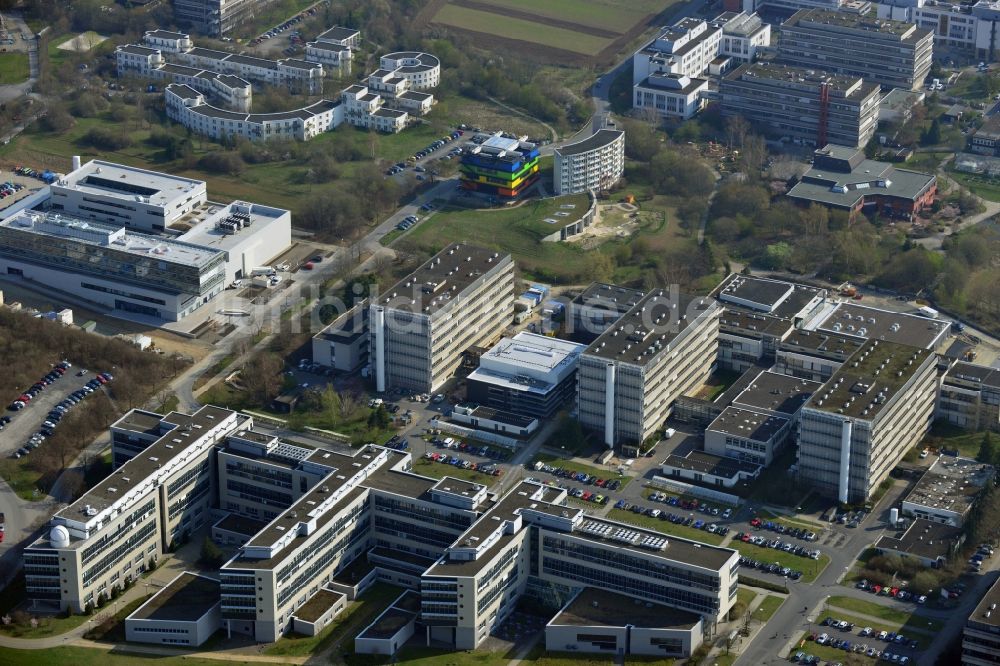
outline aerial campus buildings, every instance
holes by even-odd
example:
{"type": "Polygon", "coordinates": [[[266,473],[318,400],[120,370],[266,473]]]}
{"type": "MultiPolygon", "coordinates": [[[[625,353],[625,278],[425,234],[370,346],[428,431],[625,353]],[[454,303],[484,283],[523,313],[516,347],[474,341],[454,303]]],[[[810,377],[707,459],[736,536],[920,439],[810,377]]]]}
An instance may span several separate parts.
{"type": "Polygon", "coordinates": [[[554,152],[554,187],[556,195],[575,194],[588,191],[600,192],[608,190],[618,183],[624,171],[625,143],[624,131],[602,128],[584,140],[556,148],[554,152]]]}
{"type": "Polygon", "coordinates": [[[566,490],[523,481],[496,495],[484,487],[454,478],[432,479],[410,472],[410,454],[371,446],[345,453],[275,436],[257,426],[250,416],[208,405],[191,414],[131,411],[111,426],[116,471],[52,518],[46,531],[23,552],[28,594],[35,602],[82,611],[136,579],[172,545],[201,526],[210,526],[215,540],[239,544],[238,551],[213,575],[182,574],[126,619],[128,639],[161,644],[198,645],[219,628],[246,634],[258,641],[274,641],[293,628],[314,634],[377,578],[411,589],[388,610],[397,621],[388,633],[379,620],[359,635],[355,649],[392,655],[401,644],[399,631],[459,649],[475,649],[509,614],[524,595],[553,611],[551,644],[583,650],[685,656],[697,647],[736,602],[738,554],[733,550],[688,541],[594,517],[565,504],[566,490]],[[606,612],[630,603],[660,615],[630,628],[623,618],[597,612],[606,604],[606,612]],[[607,626],[619,639],[593,639],[590,626],[607,626]]]}
{"type": "Polygon", "coordinates": [[[207,303],[233,280],[250,275],[252,269],[284,251],[291,243],[291,223],[289,211],[247,202],[221,204],[209,202],[205,182],[96,160],[81,165],[76,157],[73,170],[33,196],[22,200],[0,223],[0,272],[51,285],[114,311],[157,321],[179,321],[207,303]]]}
{"type": "Polygon", "coordinates": [[[159,30],[145,32],[143,45],[121,45],[115,50],[118,76],[137,76],[169,83],[164,91],[167,116],[195,132],[219,140],[240,136],[252,141],[279,139],[307,140],[346,123],[391,134],[403,130],[413,117],[428,114],[434,103],[433,94],[426,92],[440,83],[440,62],[434,55],[418,52],[399,52],[382,55],[378,69],[360,83],[346,88],[335,99],[323,99],[291,111],[260,114],[251,113],[253,83],[288,87],[289,92],[316,95],[322,92],[326,66],[346,70],[351,60],[351,49],[357,45],[360,36],[356,30],[335,27],[323,33],[307,45],[304,59],[264,59],[194,46],[189,35],[159,30]]]}

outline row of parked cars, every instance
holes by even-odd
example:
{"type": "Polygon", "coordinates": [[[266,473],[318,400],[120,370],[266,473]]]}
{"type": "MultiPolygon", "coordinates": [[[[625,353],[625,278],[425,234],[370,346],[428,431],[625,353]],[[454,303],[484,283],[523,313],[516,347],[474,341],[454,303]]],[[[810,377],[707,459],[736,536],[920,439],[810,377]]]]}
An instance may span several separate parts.
{"type": "Polygon", "coordinates": [[[754,518],[749,522],[752,527],[773,531],[779,534],[786,535],[801,539],[807,541],[817,541],[817,536],[814,532],[799,528],[788,527],[778,523],[770,521],[765,521],[758,518],[754,518]]]}
{"type": "Polygon", "coordinates": [[[452,465],[459,468],[474,471],[493,476],[500,476],[502,472],[501,468],[494,463],[490,462],[479,463],[446,454],[434,452],[427,452],[424,456],[426,460],[452,465]]]}
{"type": "Polygon", "coordinates": [[[23,409],[40,393],[47,387],[59,379],[71,366],[70,362],[64,361],[54,366],[52,370],[15,399],[7,408],[11,411],[19,411],[23,409]]]}
{"type": "Polygon", "coordinates": [[[3,199],[16,193],[24,188],[24,186],[18,183],[14,183],[13,181],[6,181],[0,185],[0,199],[3,199]]]}
{"type": "Polygon", "coordinates": [[[730,531],[729,527],[688,516],[678,515],[655,508],[645,507],[637,504],[633,505],[621,499],[614,507],[670,522],[674,524],[687,526],[725,537],[730,531]]]}
{"type": "Polygon", "coordinates": [[[890,596],[902,601],[912,601],[918,604],[924,604],[927,600],[927,596],[914,594],[904,589],[897,587],[884,586],[870,583],[866,580],[862,580],[856,584],[857,589],[869,591],[878,596],[890,596]]]}
{"type": "Polygon", "coordinates": [[[802,577],[802,572],[782,565],[776,562],[772,563],[760,561],[742,555],[739,559],[739,566],[742,568],[759,570],[759,571],[789,578],[793,580],[797,580],[802,577]]]}
{"type": "Polygon", "coordinates": [[[808,549],[790,542],[784,542],[779,539],[768,539],[764,537],[741,532],[737,534],[737,538],[745,543],[749,543],[756,546],[769,548],[798,555],[802,557],[808,557],[817,561],[821,555],[821,551],[817,549],[808,549]]]}
{"type": "Polygon", "coordinates": [[[409,445],[408,440],[398,435],[394,435],[383,445],[387,448],[399,451],[405,451],[409,449],[409,445]]]}
{"type": "Polygon", "coordinates": [[[284,32],[293,26],[299,23],[308,16],[315,15],[317,9],[313,7],[278,25],[257,37],[251,41],[251,45],[257,45],[264,41],[272,38],[284,32]]]}
{"type": "Polygon", "coordinates": [[[441,438],[434,437],[430,442],[442,448],[463,452],[493,459],[502,462],[508,460],[510,456],[509,452],[487,446],[482,446],[466,442],[449,437],[441,438]]]}
{"type": "Polygon", "coordinates": [[[558,477],[573,480],[588,485],[592,485],[612,491],[617,490],[621,487],[621,481],[613,479],[605,479],[589,474],[546,464],[540,462],[535,464],[534,469],[537,471],[542,471],[558,477]]]}
{"type": "Polygon", "coordinates": [[[720,516],[724,519],[729,519],[732,515],[732,508],[726,508],[720,511],[718,507],[696,500],[686,499],[661,492],[656,491],[648,494],[648,499],[652,501],[664,503],[668,505],[694,511],[695,510],[714,516],[720,516]]]}
{"type": "MultiPolygon", "coordinates": [[[[456,130],[433,142],[423,149],[410,156],[409,161],[415,162],[425,157],[446,144],[456,140],[465,133],[461,130],[456,130]]],[[[460,148],[457,152],[461,152],[460,148]]]]}
{"type": "Polygon", "coordinates": [[[401,231],[405,231],[411,228],[417,224],[420,220],[416,216],[411,214],[406,217],[400,222],[396,225],[396,229],[401,231]]]}

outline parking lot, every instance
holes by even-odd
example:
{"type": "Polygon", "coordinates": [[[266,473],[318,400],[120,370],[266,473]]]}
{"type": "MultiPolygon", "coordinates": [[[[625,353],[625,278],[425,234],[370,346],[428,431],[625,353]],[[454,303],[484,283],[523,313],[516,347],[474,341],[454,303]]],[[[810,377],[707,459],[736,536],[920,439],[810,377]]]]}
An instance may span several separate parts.
{"type": "MultiPolygon", "coordinates": [[[[5,402],[4,417],[10,418],[10,422],[6,424],[0,434],[0,455],[13,455],[27,444],[35,434],[43,430],[43,423],[49,419],[49,414],[72,393],[82,391],[87,383],[94,381],[95,374],[91,372],[80,375],[81,368],[68,368],[61,378],[55,379],[22,408],[17,411],[10,409],[11,402],[5,402]]],[[[12,402],[19,394],[10,393],[10,397],[12,402]]],[[[74,407],[78,409],[83,405],[78,404],[74,407]]]]}

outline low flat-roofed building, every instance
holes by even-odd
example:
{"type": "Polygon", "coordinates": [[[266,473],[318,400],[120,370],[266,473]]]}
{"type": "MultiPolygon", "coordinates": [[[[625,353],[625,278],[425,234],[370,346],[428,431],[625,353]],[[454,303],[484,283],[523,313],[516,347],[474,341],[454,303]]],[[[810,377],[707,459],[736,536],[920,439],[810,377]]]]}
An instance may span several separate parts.
{"type": "Polygon", "coordinates": [[[229,546],[241,546],[266,526],[265,522],[234,513],[226,513],[228,514],[212,525],[211,537],[216,543],[229,546]]]}
{"type": "Polygon", "coordinates": [[[890,311],[863,305],[850,301],[830,303],[822,313],[803,327],[808,330],[856,337],[861,339],[876,340],[902,344],[935,351],[941,348],[949,336],[950,322],[911,314],[890,311]]]}
{"type": "Polygon", "coordinates": [[[621,286],[595,282],[574,297],[567,305],[567,322],[571,322],[572,328],[568,331],[573,340],[588,344],[597,338],[629,311],[644,295],[643,291],[621,286]]]}
{"type": "Polygon", "coordinates": [[[156,593],[125,619],[126,641],[170,645],[200,646],[221,628],[221,608],[220,585],[218,580],[203,575],[184,571],[156,593]]]}
{"type": "Polygon", "coordinates": [[[449,418],[459,423],[468,425],[479,431],[504,434],[523,439],[530,437],[538,428],[541,423],[535,418],[471,403],[463,403],[455,406],[449,418]]]}
{"type": "Polygon", "coordinates": [[[321,588],[311,596],[307,602],[293,613],[293,629],[296,633],[308,636],[315,636],[344,610],[348,600],[347,595],[343,593],[321,588]]]}
{"type": "Polygon", "coordinates": [[[875,543],[874,548],[878,554],[893,554],[905,558],[915,559],[925,566],[937,568],[945,564],[952,555],[956,554],[964,541],[964,532],[959,528],[919,518],[908,525],[905,529],[892,534],[883,534],[875,543]]]}
{"type": "Polygon", "coordinates": [[[864,346],[865,339],[834,332],[801,330],[797,329],[790,332],[780,344],[776,356],[776,369],[780,372],[813,381],[826,381],[840,368],[844,361],[864,346]]]}
{"type": "Polygon", "coordinates": [[[985,430],[1000,431],[1000,370],[990,367],[959,361],[950,368],[943,379],[937,409],[937,417],[959,427],[974,431],[985,430]]]}
{"type": "Polygon", "coordinates": [[[995,473],[993,466],[971,459],[948,456],[940,456],[926,471],[902,501],[901,508],[902,515],[962,528],[965,519],[985,485],[994,479],[995,473]]]}
{"type": "Polygon", "coordinates": [[[912,118],[914,108],[923,103],[926,95],[923,90],[913,91],[906,90],[899,88],[893,88],[879,102],[879,124],[886,124],[891,123],[901,125],[905,124],[912,118]]]}
{"type": "Polygon", "coordinates": [[[702,621],[699,615],[648,602],[638,598],[609,591],[587,587],[574,596],[545,627],[545,648],[550,652],[563,652],[603,653],[609,655],[637,655],[658,656],[666,658],[688,655],[699,647],[703,638],[702,621]]]}
{"type": "Polygon", "coordinates": [[[811,396],[823,385],[819,382],[808,380],[768,370],[760,373],[750,382],[748,386],[733,399],[732,406],[744,408],[767,414],[784,417],[795,422],[801,409],[811,396]]]}
{"type": "Polygon", "coordinates": [[[718,455],[703,451],[691,451],[683,456],[671,454],[661,463],[661,470],[666,477],[692,480],[703,485],[731,488],[742,482],[749,482],[758,477],[764,468],[762,464],[723,455],[718,455]]]}
{"type": "Polygon", "coordinates": [[[846,211],[853,219],[859,212],[890,219],[900,219],[912,222],[921,211],[932,204],[937,190],[937,179],[935,175],[897,168],[892,164],[868,159],[860,148],[829,144],[815,151],[813,165],[792,188],[787,195],[795,202],[805,206],[816,204],[837,210],[846,211]]]}
{"type": "Polygon", "coordinates": [[[420,596],[411,591],[406,591],[398,598],[370,624],[357,635],[354,640],[355,652],[362,654],[394,655],[414,634],[416,622],[419,616],[420,606],[420,596]]]}
{"type": "Polygon", "coordinates": [[[368,311],[368,305],[366,301],[351,308],[339,316],[312,338],[312,360],[322,366],[342,372],[352,372],[367,364],[369,348],[368,311]]]}
{"type": "Polygon", "coordinates": [[[340,26],[334,26],[319,34],[316,39],[317,41],[354,48],[359,46],[361,38],[359,30],[340,26]]]}
{"type": "Polygon", "coordinates": [[[521,331],[512,338],[502,338],[500,342],[480,357],[479,367],[467,377],[467,399],[474,403],[535,418],[549,418],[574,397],[576,369],[580,354],[586,349],[586,345],[521,331]]]}
{"type": "Polygon", "coordinates": [[[790,419],[783,417],[731,406],[726,408],[705,430],[705,452],[718,456],[727,457],[765,466],[770,464],[783,447],[792,429],[790,419]]]}
{"type": "Polygon", "coordinates": [[[963,629],[961,653],[961,666],[994,666],[1000,658],[1000,579],[992,584],[968,618],[963,629]]]}

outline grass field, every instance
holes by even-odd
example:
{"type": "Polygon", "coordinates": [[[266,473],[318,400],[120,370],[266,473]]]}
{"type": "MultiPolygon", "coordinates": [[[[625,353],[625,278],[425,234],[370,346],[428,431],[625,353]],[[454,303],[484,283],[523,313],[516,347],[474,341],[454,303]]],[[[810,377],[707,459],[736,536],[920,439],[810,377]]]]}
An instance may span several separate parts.
{"type": "Polygon", "coordinates": [[[434,16],[434,22],[470,31],[488,34],[512,40],[523,41],[540,44],[585,56],[593,56],[607,48],[614,40],[610,37],[601,37],[528,20],[506,16],[501,19],[496,13],[455,5],[447,4],[434,16]]]}
{"type": "Polygon", "coordinates": [[[781,597],[773,595],[768,595],[760,604],[753,614],[753,619],[766,623],[780,607],[784,603],[785,599],[781,597]]]}
{"type": "Polygon", "coordinates": [[[668,521],[619,509],[612,509],[608,515],[609,519],[624,523],[633,525],[690,540],[713,545],[720,545],[724,537],[698,529],[687,526],[674,524],[668,521]]]}
{"type": "Polygon", "coordinates": [[[985,431],[973,431],[965,430],[949,424],[935,423],[923,440],[922,445],[938,448],[957,449],[961,456],[974,458],[978,453],[985,431]]]}
{"type": "Polygon", "coordinates": [[[14,84],[21,83],[27,80],[29,76],[29,62],[28,55],[24,53],[12,53],[0,53],[0,84],[14,84]]]}
{"type": "Polygon", "coordinates": [[[919,626],[922,631],[935,633],[941,631],[945,625],[939,620],[921,617],[880,604],[845,596],[832,596],[827,599],[827,605],[879,618],[887,622],[902,626],[909,624],[913,626],[919,626]],[[915,616],[918,619],[912,620],[915,616]]]}
{"type": "Polygon", "coordinates": [[[1000,201],[1000,179],[994,178],[984,175],[965,173],[948,169],[950,176],[978,196],[984,199],[996,202],[1000,201]]]}
{"type": "Polygon", "coordinates": [[[531,13],[541,17],[563,20],[571,16],[574,23],[585,26],[624,33],[647,16],[661,12],[665,6],[663,0],[630,0],[626,4],[615,0],[548,0],[541,2],[534,0],[492,0],[491,4],[499,10],[512,10],[531,13]]]}
{"type": "MultiPolygon", "coordinates": [[[[456,208],[446,208],[436,213],[397,242],[397,246],[429,253],[436,252],[452,242],[460,240],[473,240],[480,245],[510,252],[524,274],[530,278],[564,284],[582,282],[590,273],[589,266],[592,256],[577,244],[540,241],[559,227],[544,222],[544,218],[550,218],[567,199],[533,200],[515,208],[483,210],[456,208]]],[[[576,203],[576,209],[567,212],[583,213],[586,209],[586,195],[577,195],[567,201],[576,203]]],[[[569,221],[569,217],[557,219],[569,221]]]]}
{"type": "MultiPolygon", "coordinates": [[[[138,663],[154,663],[158,666],[218,666],[242,662],[223,661],[191,657],[176,657],[129,654],[124,650],[120,653],[97,649],[70,647],[55,647],[42,650],[21,650],[4,648],[0,655],[0,665],[63,666],[70,664],[74,666],[133,666],[138,663]]],[[[252,661],[253,666],[278,666],[280,662],[252,661]]]]}
{"type": "Polygon", "coordinates": [[[810,584],[823,571],[830,562],[830,555],[822,554],[817,560],[770,548],[762,547],[736,540],[733,540],[730,545],[743,555],[762,562],[771,563],[777,563],[781,566],[797,570],[802,572],[801,582],[810,584]]]}

